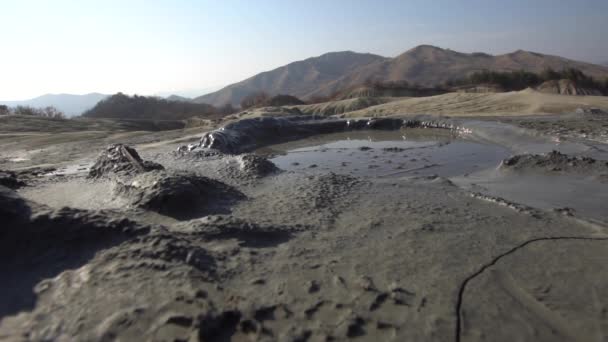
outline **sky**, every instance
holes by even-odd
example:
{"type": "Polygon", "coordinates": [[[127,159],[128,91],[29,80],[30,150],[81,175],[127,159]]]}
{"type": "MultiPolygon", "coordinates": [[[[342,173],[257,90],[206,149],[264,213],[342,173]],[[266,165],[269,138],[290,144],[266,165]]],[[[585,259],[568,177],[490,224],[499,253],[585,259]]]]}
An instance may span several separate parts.
{"type": "Polygon", "coordinates": [[[422,43],[463,52],[507,53],[519,49],[551,54],[592,62],[608,61],[608,0],[386,0],[144,0],[38,0],[0,0],[0,100],[21,100],[49,93],[83,94],[92,92],[161,95],[176,94],[196,96],[291,62],[333,51],[351,50],[393,57],[422,43]]]}

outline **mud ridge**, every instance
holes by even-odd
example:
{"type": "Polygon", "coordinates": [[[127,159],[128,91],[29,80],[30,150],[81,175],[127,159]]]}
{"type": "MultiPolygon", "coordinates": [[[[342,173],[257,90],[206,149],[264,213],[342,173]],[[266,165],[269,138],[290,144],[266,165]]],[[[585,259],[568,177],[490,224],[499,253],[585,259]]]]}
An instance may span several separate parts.
{"type": "Polygon", "coordinates": [[[177,149],[177,153],[182,155],[200,149],[210,149],[229,154],[238,154],[251,151],[260,147],[278,142],[298,139],[314,135],[353,130],[374,129],[394,130],[405,128],[424,128],[447,129],[463,133],[470,133],[470,130],[458,125],[454,122],[447,121],[412,119],[378,118],[353,120],[335,119],[314,119],[307,116],[296,116],[294,117],[266,117],[246,119],[231,123],[225,126],[205,134],[197,144],[193,144],[181,146],[177,149]]]}
{"type": "Polygon", "coordinates": [[[516,212],[521,213],[528,214],[536,218],[540,213],[539,211],[531,207],[527,206],[517,203],[498,197],[486,195],[478,192],[474,192],[469,195],[474,198],[494,203],[498,205],[506,207],[516,211],[516,212]]]}
{"type": "Polygon", "coordinates": [[[461,314],[464,298],[464,293],[468,284],[474,279],[486,271],[486,270],[495,265],[503,258],[514,253],[523,248],[534,243],[542,241],[563,240],[587,240],[608,241],[608,237],[582,237],[570,236],[572,237],[563,236],[561,237],[544,237],[528,240],[493,258],[489,263],[485,264],[477,271],[467,277],[461,284],[459,288],[457,301],[455,309],[456,320],[455,335],[455,342],[461,342],[462,324],[462,312],[461,314]]]}

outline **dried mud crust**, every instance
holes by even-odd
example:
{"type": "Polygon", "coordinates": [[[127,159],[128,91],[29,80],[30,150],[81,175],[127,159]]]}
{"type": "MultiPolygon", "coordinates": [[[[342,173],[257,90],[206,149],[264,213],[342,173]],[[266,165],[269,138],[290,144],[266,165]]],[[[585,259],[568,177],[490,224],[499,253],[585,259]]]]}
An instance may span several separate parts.
{"type": "MultiPolygon", "coordinates": [[[[206,156],[191,164],[168,154],[162,162],[168,170],[124,172],[96,184],[122,183],[118,194],[137,207],[150,203],[154,209],[127,211],[90,211],[71,209],[54,210],[22,199],[14,192],[0,188],[0,213],[4,219],[0,242],[0,277],[3,281],[4,294],[12,298],[10,309],[0,316],[0,340],[154,340],[227,341],[231,340],[292,341],[339,340],[433,341],[456,340],[461,336],[482,341],[498,331],[506,340],[512,335],[501,330],[501,319],[485,321],[480,316],[502,306],[504,298],[495,296],[494,283],[483,278],[500,266],[502,272],[514,270],[516,282],[525,282],[527,275],[550,269],[541,278],[540,290],[530,289],[534,295],[548,295],[547,307],[574,320],[591,322],[579,330],[591,337],[602,333],[601,303],[605,292],[597,290],[604,265],[604,251],[594,252],[599,246],[572,246],[563,252],[553,247],[506,265],[507,259],[520,255],[528,241],[547,240],[562,236],[592,236],[601,232],[563,215],[541,211],[533,217],[510,202],[470,195],[441,177],[387,180],[357,178],[330,173],[312,175],[290,172],[270,172],[266,178],[255,164],[248,169],[238,156],[206,156]],[[589,292],[587,306],[553,306],[559,298],[569,298],[571,289],[589,292]],[[225,181],[245,175],[255,180],[245,187],[236,182],[231,188],[213,178],[225,181]],[[183,219],[154,221],[164,204],[164,197],[173,205],[163,214],[183,219]],[[563,270],[576,275],[568,286],[551,285],[562,280],[563,270]],[[219,201],[193,204],[192,196],[219,201]],[[235,175],[221,174],[227,163],[235,175]],[[233,202],[246,191],[248,200],[233,202]],[[464,329],[453,335],[461,318],[464,329]],[[458,298],[463,314],[455,309],[458,298]],[[178,165],[189,171],[176,172],[178,165]],[[182,220],[209,214],[201,219],[182,220]],[[567,269],[558,267],[563,259],[567,269]]],[[[544,329],[547,322],[510,308],[498,314],[517,314],[511,328],[522,334],[522,340],[534,340],[536,328],[544,329]]],[[[555,341],[555,336],[542,335],[545,341],[555,341]]],[[[534,279],[522,288],[538,286],[534,279]]]]}
{"type": "Polygon", "coordinates": [[[527,241],[496,257],[466,279],[461,285],[456,308],[457,320],[455,341],[477,340],[486,336],[492,336],[492,340],[499,341],[525,340],[529,331],[533,331],[536,340],[567,341],[581,340],[588,330],[593,330],[597,321],[602,321],[605,310],[601,309],[603,299],[608,298],[608,289],[603,285],[608,267],[603,263],[593,263],[593,270],[582,270],[579,264],[585,260],[608,257],[608,237],[587,237],[566,236],[558,237],[539,238],[527,241]],[[487,309],[481,314],[477,308],[482,305],[487,309]],[[498,326],[491,322],[502,322],[498,326]],[[512,329],[514,325],[520,329],[512,329]],[[582,277],[585,281],[579,282],[582,277]]]}
{"type": "Polygon", "coordinates": [[[594,159],[589,157],[575,157],[564,154],[557,151],[553,151],[546,154],[533,154],[517,155],[504,160],[501,165],[501,169],[520,171],[541,171],[555,173],[574,173],[599,176],[608,179],[608,162],[594,159]]]}
{"type": "Polygon", "coordinates": [[[276,246],[287,241],[304,228],[260,224],[227,216],[216,216],[177,225],[171,228],[142,226],[111,212],[94,212],[71,209],[53,210],[22,199],[14,192],[6,188],[0,188],[0,202],[7,225],[2,230],[0,271],[3,281],[4,301],[0,311],[0,339],[47,340],[113,340],[117,338],[154,340],[179,339],[213,340],[238,334],[250,335],[253,319],[267,316],[268,310],[261,309],[251,313],[231,301],[229,295],[224,295],[220,283],[239,274],[238,269],[249,263],[256,249],[276,246]],[[225,248],[209,248],[223,243],[225,248]]]}
{"type": "Polygon", "coordinates": [[[157,212],[178,219],[189,219],[212,214],[226,213],[235,202],[245,199],[245,195],[234,188],[221,182],[189,172],[177,171],[153,171],[141,174],[123,181],[118,181],[114,191],[115,195],[127,199],[131,206],[157,212]]]}
{"type": "Polygon", "coordinates": [[[157,163],[149,161],[143,161],[135,149],[122,144],[115,144],[109,146],[100,154],[95,163],[91,168],[89,172],[89,178],[96,178],[106,176],[113,174],[120,175],[133,175],[154,170],[161,170],[165,168],[157,163]]]}
{"type": "Polygon", "coordinates": [[[147,233],[149,229],[123,217],[115,216],[107,212],[93,212],[68,208],[56,210],[24,200],[11,190],[0,186],[1,213],[3,218],[3,228],[0,232],[0,255],[3,261],[0,267],[1,277],[3,281],[3,304],[0,308],[0,318],[23,310],[32,309],[36,301],[35,294],[32,290],[41,279],[51,278],[70,268],[79,267],[90,261],[96,251],[115,245],[131,237],[147,233]]]}
{"type": "Polygon", "coordinates": [[[514,124],[524,128],[531,129],[549,135],[558,137],[562,139],[586,139],[604,143],[608,143],[608,114],[578,114],[576,115],[564,116],[556,118],[529,118],[525,119],[513,118],[505,118],[500,121],[514,124]]]}

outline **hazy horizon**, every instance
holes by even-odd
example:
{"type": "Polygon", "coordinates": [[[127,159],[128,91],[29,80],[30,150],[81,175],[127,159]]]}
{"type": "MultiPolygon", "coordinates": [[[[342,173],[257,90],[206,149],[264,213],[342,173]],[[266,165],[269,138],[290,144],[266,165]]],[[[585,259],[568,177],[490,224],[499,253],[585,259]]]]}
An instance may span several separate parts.
{"type": "Polygon", "coordinates": [[[109,95],[118,92],[147,95],[170,94],[197,96],[291,62],[335,51],[365,52],[392,57],[420,44],[428,44],[463,52],[481,52],[500,54],[522,49],[596,63],[608,60],[608,48],[602,35],[608,28],[608,2],[597,0],[566,4],[543,0],[532,3],[520,0],[509,2],[471,0],[456,4],[447,0],[430,3],[419,1],[400,2],[352,1],[286,3],[276,0],[251,4],[242,0],[226,1],[221,3],[190,1],[132,1],[127,4],[117,1],[26,1],[0,4],[0,37],[3,44],[3,61],[0,65],[0,100],[6,101],[30,99],[48,93],[86,94],[95,92],[109,95]]]}

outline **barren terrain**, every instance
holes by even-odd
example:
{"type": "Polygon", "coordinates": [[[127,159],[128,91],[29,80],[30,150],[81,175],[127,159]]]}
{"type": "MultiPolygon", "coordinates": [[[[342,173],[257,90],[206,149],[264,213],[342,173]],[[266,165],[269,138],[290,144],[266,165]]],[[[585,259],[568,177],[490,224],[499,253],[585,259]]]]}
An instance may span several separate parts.
{"type": "Polygon", "coordinates": [[[409,341],[605,341],[608,335],[608,209],[608,146],[605,134],[608,118],[605,114],[575,113],[576,108],[608,108],[605,97],[570,97],[526,92],[500,94],[453,94],[395,101],[341,114],[347,117],[388,117],[392,119],[349,121],[334,116],[324,120],[306,118],[289,109],[255,111],[231,117],[216,127],[161,130],[112,122],[92,121],[70,130],[59,125],[28,126],[27,121],[0,125],[0,180],[0,210],[3,220],[0,272],[3,290],[0,311],[0,340],[100,340],[311,341],[351,339],[409,341]],[[507,155],[494,160],[473,150],[456,146],[484,147],[507,155]],[[379,166],[363,171],[347,163],[379,166]],[[282,170],[275,165],[290,157],[282,170]]]}

